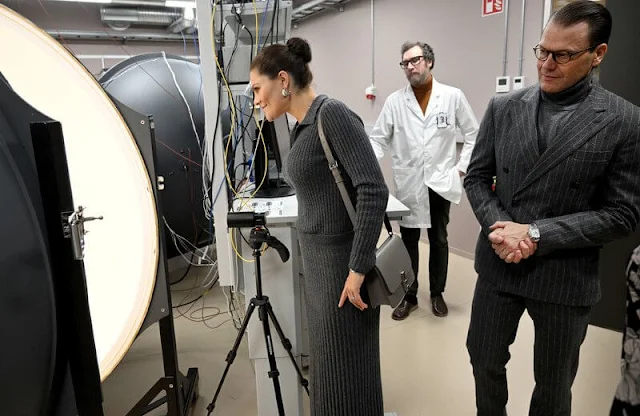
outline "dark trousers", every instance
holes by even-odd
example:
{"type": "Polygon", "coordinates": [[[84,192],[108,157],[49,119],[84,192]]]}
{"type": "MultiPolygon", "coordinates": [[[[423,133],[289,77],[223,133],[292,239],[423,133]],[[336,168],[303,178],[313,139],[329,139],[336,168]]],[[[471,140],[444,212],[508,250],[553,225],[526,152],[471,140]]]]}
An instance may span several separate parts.
{"type": "Polygon", "coordinates": [[[578,367],[580,347],[585,338],[590,316],[591,307],[567,306],[545,303],[501,292],[493,285],[480,277],[476,285],[472,307],[471,318],[467,341],[476,387],[477,416],[493,416],[504,415],[508,397],[506,371],[505,367],[510,358],[509,347],[514,341],[520,319],[526,308],[534,323],[535,329],[534,360],[534,372],[536,384],[531,400],[529,416],[571,416],[571,389],[578,367]]]}
{"type": "MultiPolygon", "coordinates": [[[[638,299],[640,295],[640,257],[632,256],[627,268],[626,301],[626,327],[623,333],[621,357],[622,361],[621,376],[610,412],[610,416],[623,416],[640,415],[640,406],[637,399],[640,392],[640,352],[637,345],[637,340],[640,335],[640,303],[638,299]]],[[[640,256],[640,245],[634,251],[640,256]]]]}
{"type": "Polygon", "coordinates": [[[636,415],[640,414],[640,405],[634,405],[628,402],[624,402],[616,398],[615,397],[610,411],[610,416],[629,416],[636,415]]]}
{"type": "MultiPolygon", "coordinates": [[[[427,229],[429,244],[429,276],[431,297],[441,295],[445,289],[448,267],[448,259],[449,255],[447,227],[449,220],[450,207],[451,203],[429,188],[429,197],[431,224],[431,228],[427,229]]],[[[400,227],[401,236],[410,256],[414,273],[416,278],[413,284],[404,298],[417,305],[419,254],[418,246],[421,230],[420,228],[410,228],[400,227]]]]}

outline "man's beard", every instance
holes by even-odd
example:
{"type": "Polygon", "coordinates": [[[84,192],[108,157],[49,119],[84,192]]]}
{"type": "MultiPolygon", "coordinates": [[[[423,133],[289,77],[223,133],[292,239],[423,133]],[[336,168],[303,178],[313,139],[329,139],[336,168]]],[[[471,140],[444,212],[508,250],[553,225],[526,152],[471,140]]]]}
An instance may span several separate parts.
{"type": "Polygon", "coordinates": [[[426,83],[427,79],[427,74],[414,74],[416,75],[411,75],[408,79],[412,87],[418,87],[422,86],[426,83]]]}

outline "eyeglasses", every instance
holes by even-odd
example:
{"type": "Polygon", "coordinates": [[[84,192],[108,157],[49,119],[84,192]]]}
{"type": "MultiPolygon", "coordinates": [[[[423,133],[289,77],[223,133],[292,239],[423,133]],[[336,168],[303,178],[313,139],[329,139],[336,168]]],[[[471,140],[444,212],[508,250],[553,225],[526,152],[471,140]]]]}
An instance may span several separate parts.
{"type": "Polygon", "coordinates": [[[564,51],[556,52],[547,50],[543,48],[539,45],[533,48],[536,58],[541,61],[546,61],[551,54],[556,63],[561,64],[565,64],[572,60],[575,57],[587,51],[593,51],[597,46],[592,46],[582,50],[574,52],[564,51]]]}
{"type": "Polygon", "coordinates": [[[410,59],[402,61],[399,64],[401,68],[406,69],[410,63],[414,66],[414,67],[421,62],[422,59],[424,59],[424,56],[417,56],[410,59]]]}

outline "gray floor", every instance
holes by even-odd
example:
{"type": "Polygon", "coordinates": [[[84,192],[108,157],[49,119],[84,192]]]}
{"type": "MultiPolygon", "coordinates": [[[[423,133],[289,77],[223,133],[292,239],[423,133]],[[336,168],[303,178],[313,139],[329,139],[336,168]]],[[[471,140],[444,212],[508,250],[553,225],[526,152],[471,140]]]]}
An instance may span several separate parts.
{"type": "MultiPolygon", "coordinates": [[[[449,283],[445,295],[450,307],[450,316],[444,319],[434,317],[428,307],[428,278],[421,272],[420,308],[405,321],[397,322],[390,319],[391,309],[383,309],[381,337],[383,382],[386,412],[395,412],[398,416],[475,415],[473,379],[465,344],[475,277],[471,260],[452,255],[450,261],[449,283]]],[[[188,311],[188,307],[180,308],[185,316],[174,315],[180,364],[184,372],[190,367],[198,367],[200,372],[200,396],[193,411],[196,416],[206,415],[206,406],[211,400],[225,365],[225,358],[237,334],[227,310],[227,302],[221,288],[216,286],[188,311]]],[[[573,416],[608,416],[608,410],[619,378],[621,334],[591,326],[581,352],[581,363],[573,391],[573,416]]],[[[103,385],[105,411],[107,416],[125,415],[133,405],[162,374],[162,365],[158,330],[156,324],[137,339],[123,361],[103,385]]],[[[508,410],[511,415],[527,415],[530,396],[534,385],[532,365],[533,355],[533,324],[526,313],[522,319],[517,338],[511,350],[512,358],[508,368],[510,398],[508,410]]],[[[254,371],[249,361],[245,337],[217,403],[214,415],[257,415],[254,371]]],[[[203,269],[174,287],[173,303],[183,301],[192,287],[198,296],[203,269]]],[[[421,243],[421,270],[427,270],[427,246],[421,243]]],[[[159,409],[150,415],[162,415],[167,413],[159,409]]]]}

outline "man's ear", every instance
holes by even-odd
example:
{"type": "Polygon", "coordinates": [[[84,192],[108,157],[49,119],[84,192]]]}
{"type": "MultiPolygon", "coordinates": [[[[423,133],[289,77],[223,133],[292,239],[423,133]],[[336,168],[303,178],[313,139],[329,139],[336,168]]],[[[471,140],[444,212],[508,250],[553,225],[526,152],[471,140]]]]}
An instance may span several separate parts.
{"type": "Polygon", "coordinates": [[[595,52],[594,57],[592,63],[592,67],[596,67],[600,65],[602,62],[606,53],[608,50],[608,45],[604,43],[597,46],[594,51],[595,52]]]}

